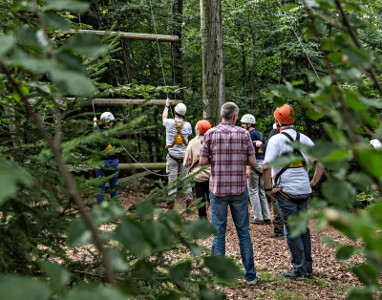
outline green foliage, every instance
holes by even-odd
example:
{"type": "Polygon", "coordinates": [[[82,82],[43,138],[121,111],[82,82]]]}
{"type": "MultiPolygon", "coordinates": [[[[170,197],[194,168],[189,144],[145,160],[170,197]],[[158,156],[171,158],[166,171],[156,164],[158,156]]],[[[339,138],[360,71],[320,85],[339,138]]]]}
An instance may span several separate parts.
{"type": "MultiPolygon", "coordinates": [[[[70,179],[65,172],[65,164],[86,166],[75,176],[75,187],[82,196],[86,214],[93,202],[99,180],[89,179],[88,171],[99,163],[98,145],[104,136],[90,128],[93,115],[88,97],[94,96],[151,99],[181,94],[188,107],[190,121],[194,123],[202,116],[199,1],[185,1],[182,22],[176,23],[168,1],[154,1],[153,6],[157,19],[152,19],[151,8],[147,4],[119,1],[90,3],[78,0],[40,1],[40,8],[32,1],[8,1],[1,3],[2,32],[0,36],[1,103],[0,136],[0,204],[4,215],[1,227],[0,268],[3,273],[16,273],[21,276],[1,275],[0,293],[10,299],[124,299],[128,297],[142,297],[146,299],[175,299],[184,298],[223,299],[223,292],[211,290],[214,276],[224,280],[233,280],[242,274],[235,263],[218,256],[210,256],[197,240],[211,235],[213,228],[206,220],[186,221],[174,211],[164,212],[154,206],[159,202],[168,200],[169,186],[152,189],[133,210],[126,213],[118,203],[105,203],[92,208],[85,223],[84,212],[75,203],[75,190],[68,188],[70,179]],[[134,32],[167,33],[179,29],[179,24],[184,24],[182,34],[182,59],[177,58],[173,66],[171,44],[160,44],[161,58],[156,44],[80,34],[70,36],[62,32],[72,28],[107,29],[134,32]],[[183,84],[174,80],[174,68],[183,67],[183,84]],[[111,272],[117,284],[108,279],[104,255],[108,256],[111,272]],[[101,256],[95,233],[101,231],[98,238],[107,250],[101,256]],[[70,251],[84,251],[80,259],[75,259],[70,251]],[[110,231],[104,231],[102,226],[111,226],[110,231]]],[[[370,149],[368,140],[382,137],[380,77],[372,75],[381,73],[382,37],[379,1],[367,3],[350,1],[305,1],[306,7],[294,1],[279,8],[277,1],[222,1],[227,93],[227,100],[238,102],[242,113],[254,113],[259,130],[269,131],[273,122],[272,112],[275,105],[292,102],[297,115],[296,127],[311,137],[317,145],[308,153],[326,165],[326,178],[315,194],[315,216],[325,224],[330,224],[352,240],[362,242],[355,245],[337,245],[337,259],[350,259],[356,253],[365,257],[365,262],[351,269],[365,288],[352,291],[348,299],[371,299],[381,288],[378,280],[382,271],[381,150],[370,149]],[[352,27],[345,23],[338,9],[339,2],[352,27]]],[[[119,120],[118,125],[106,135],[111,141],[120,143],[140,161],[163,161],[165,154],[161,118],[162,108],[124,106],[121,110],[106,106],[119,120]]],[[[313,212],[294,219],[295,232],[303,230],[313,212]]],[[[288,163],[297,158],[292,155],[276,161],[275,165],[288,163]]],[[[280,299],[300,296],[283,292],[275,295],[280,299]]],[[[117,150],[123,160],[131,160],[118,145],[117,150]]],[[[174,184],[184,188],[192,179],[174,184]]]]}

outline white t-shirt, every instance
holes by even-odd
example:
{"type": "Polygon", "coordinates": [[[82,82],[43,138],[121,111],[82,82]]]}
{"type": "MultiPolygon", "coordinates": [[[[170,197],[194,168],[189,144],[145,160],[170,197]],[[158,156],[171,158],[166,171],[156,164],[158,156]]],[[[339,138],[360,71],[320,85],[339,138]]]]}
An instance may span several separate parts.
{"type": "MultiPolygon", "coordinates": [[[[310,181],[308,173],[304,167],[298,168],[288,168],[279,178],[278,186],[282,188],[283,192],[292,195],[297,195],[308,194],[312,192],[310,185],[310,181]]],[[[284,135],[279,133],[271,137],[267,144],[264,162],[266,164],[271,162],[283,154],[289,152],[294,152],[290,142],[289,138],[284,135]]],[[[300,132],[300,143],[309,146],[314,146],[312,140],[300,132]]],[[[275,183],[275,178],[282,168],[278,167],[272,167],[271,171],[273,184],[275,183]]],[[[282,131],[290,135],[295,141],[297,133],[294,129],[287,129],[282,131]]],[[[302,152],[302,154],[307,164],[308,162],[308,157],[306,153],[302,152]]]]}
{"type": "MultiPolygon", "coordinates": [[[[163,121],[163,125],[166,129],[166,146],[170,146],[173,144],[175,136],[177,132],[177,131],[176,127],[174,123],[174,119],[164,119],[163,121]]],[[[168,151],[173,157],[178,158],[183,158],[185,154],[186,148],[187,146],[182,144],[178,144],[173,146],[173,147],[168,149],[168,151]]],[[[181,130],[181,134],[182,134],[186,142],[187,144],[188,142],[188,138],[192,133],[192,128],[190,123],[189,122],[185,122],[181,130]]],[[[178,124],[179,127],[182,122],[183,122],[183,119],[178,118],[174,118],[178,124]]]]}

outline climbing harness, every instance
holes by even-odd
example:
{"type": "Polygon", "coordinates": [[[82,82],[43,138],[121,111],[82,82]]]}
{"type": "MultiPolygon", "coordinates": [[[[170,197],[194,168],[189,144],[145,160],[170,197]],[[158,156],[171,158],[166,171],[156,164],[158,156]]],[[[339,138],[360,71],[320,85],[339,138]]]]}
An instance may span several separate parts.
{"type": "MultiPolygon", "coordinates": [[[[287,166],[283,167],[275,177],[275,179],[274,181],[276,186],[277,186],[279,182],[278,182],[282,174],[289,168],[301,168],[301,167],[305,168],[306,164],[305,160],[300,150],[298,149],[293,149],[293,154],[294,154],[303,158],[302,159],[296,162],[292,163],[287,166]]],[[[288,133],[284,132],[280,132],[280,134],[282,134],[288,138],[292,143],[297,141],[298,143],[300,140],[300,135],[297,131],[296,139],[294,141],[293,139],[288,133]]]]}
{"type": "Polygon", "coordinates": [[[179,126],[176,120],[174,118],[174,123],[176,127],[177,131],[176,136],[175,134],[174,140],[172,144],[173,145],[167,145],[166,148],[168,149],[173,147],[176,145],[183,145],[187,146],[187,143],[182,134],[181,131],[182,128],[185,123],[185,121],[182,121],[182,122],[179,126]]]}

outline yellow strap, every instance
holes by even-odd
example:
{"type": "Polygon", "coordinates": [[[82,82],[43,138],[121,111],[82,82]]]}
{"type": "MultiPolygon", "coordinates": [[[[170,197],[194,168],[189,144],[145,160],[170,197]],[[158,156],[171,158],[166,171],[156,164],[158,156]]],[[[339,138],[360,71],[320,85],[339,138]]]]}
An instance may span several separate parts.
{"type": "Polygon", "coordinates": [[[178,133],[179,134],[180,134],[182,139],[182,143],[186,146],[187,146],[187,142],[186,142],[184,137],[181,133],[181,130],[183,126],[185,123],[185,121],[182,121],[182,122],[179,126],[176,120],[174,118],[174,123],[177,130],[177,134],[174,136],[174,140],[172,144],[173,145],[168,145],[164,148],[172,148],[175,144],[175,139],[178,133]]]}

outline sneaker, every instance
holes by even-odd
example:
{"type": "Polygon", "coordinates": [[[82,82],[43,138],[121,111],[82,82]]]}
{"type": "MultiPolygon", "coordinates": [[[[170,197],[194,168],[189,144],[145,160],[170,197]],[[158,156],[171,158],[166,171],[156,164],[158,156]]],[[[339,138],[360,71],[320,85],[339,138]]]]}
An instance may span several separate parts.
{"type": "Polygon", "coordinates": [[[282,276],[289,279],[300,280],[304,280],[306,279],[306,275],[301,275],[297,273],[292,269],[290,270],[289,270],[285,272],[281,273],[282,276]]]}
{"type": "Polygon", "coordinates": [[[252,224],[263,225],[264,223],[264,221],[260,220],[251,220],[250,223],[252,224]]]}
{"type": "Polygon", "coordinates": [[[256,278],[250,281],[244,280],[245,281],[247,285],[256,285],[260,282],[260,278],[258,277],[256,277],[256,278]]]}
{"type": "Polygon", "coordinates": [[[278,240],[283,240],[284,238],[284,234],[280,233],[274,233],[274,232],[270,234],[269,237],[271,238],[280,239],[278,240]]]}
{"type": "Polygon", "coordinates": [[[262,222],[267,225],[273,224],[272,223],[270,219],[266,219],[262,222]]]}

